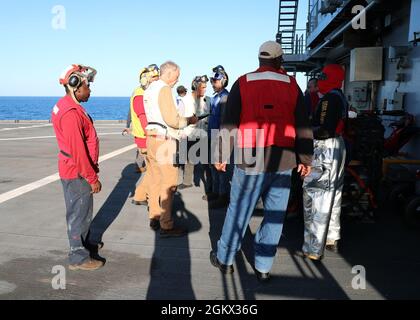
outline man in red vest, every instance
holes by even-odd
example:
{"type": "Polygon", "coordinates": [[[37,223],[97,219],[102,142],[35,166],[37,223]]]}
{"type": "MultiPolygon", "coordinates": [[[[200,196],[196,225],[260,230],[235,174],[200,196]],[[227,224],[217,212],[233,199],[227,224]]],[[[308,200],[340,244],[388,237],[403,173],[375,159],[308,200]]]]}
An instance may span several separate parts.
{"type": "Polygon", "coordinates": [[[313,151],[313,136],[302,93],[294,78],[281,69],[283,51],[280,44],[270,40],[262,45],[259,51],[260,68],[255,71],[240,77],[232,87],[221,121],[221,147],[216,154],[215,167],[220,171],[225,171],[227,162],[230,157],[233,146],[231,141],[236,139],[235,168],[231,189],[230,204],[227,212],[222,234],[217,246],[217,252],[210,252],[210,262],[225,274],[234,273],[233,264],[235,256],[239,249],[258,200],[262,197],[264,205],[264,218],[255,236],[255,261],[254,270],[259,281],[268,281],[281,235],[290,191],[292,170],[297,166],[302,178],[310,174],[313,151]]]}
{"type": "Polygon", "coordinates": [[[62,182],[66,207],[67,228],[70,246],[69,260],[70,264],[69,270],[95,270],[101,268],[104,263],[90,258],[90,253],[87,247],[87,238],[93,212],[93,194],[99,193],[102,187],[98,177],[99,140],[92,120],[80,103],[87,102],[90,96],[90,82],[94,81],[96,71],[92,68],[79,65],[72,65],[64,71],[60,78],[60,84],[64,86],[67,94],[54,106],[51,117],[56,136],[59,149],[58,162],[59,174],[62,182]]]}

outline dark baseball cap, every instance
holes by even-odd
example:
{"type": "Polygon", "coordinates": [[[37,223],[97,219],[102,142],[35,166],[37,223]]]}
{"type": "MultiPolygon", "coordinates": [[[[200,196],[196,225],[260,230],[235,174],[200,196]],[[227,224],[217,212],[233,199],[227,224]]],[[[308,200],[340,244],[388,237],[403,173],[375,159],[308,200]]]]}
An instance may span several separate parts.
{"type": "Polygon", "coordinates": [[[185,87],[181,85],[182,86],[177,87],[177,92],[178,94],[182,93],[186,93],[187,91],[187,89],[185,87]]]}

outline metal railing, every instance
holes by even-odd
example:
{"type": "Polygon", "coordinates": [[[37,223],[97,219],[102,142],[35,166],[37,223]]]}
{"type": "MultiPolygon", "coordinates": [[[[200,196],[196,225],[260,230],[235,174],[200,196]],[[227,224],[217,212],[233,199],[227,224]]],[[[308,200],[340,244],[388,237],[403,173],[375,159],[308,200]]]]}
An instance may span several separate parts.
{"type": "Polygon", "coordinates": [[[296,32],[294,45],[293,54],[302,54],[306,52],[307,42],[307,30],[305,29],[296,29],[296,32]]]}
{"type": "Polygon", "coordinates": [[[308,35],[312,33],[317,27],[319,23],[320,17],[320,11],[322,3],[322,1],[320,0],[311,0],[309,1],[308,20],[308,27],[307,25],[308,31],[308,35]]]}
{"type": "Polygon", "coordinates": [[[308,22],[307,26],[308,30],[308,36],[319,26],[320,22],[331,14],[332,14],[346,3],[346,1],[336,2],[332,2],[321,0],[309,0],[308,7],[309,5],[308,12],[308,22]]]}

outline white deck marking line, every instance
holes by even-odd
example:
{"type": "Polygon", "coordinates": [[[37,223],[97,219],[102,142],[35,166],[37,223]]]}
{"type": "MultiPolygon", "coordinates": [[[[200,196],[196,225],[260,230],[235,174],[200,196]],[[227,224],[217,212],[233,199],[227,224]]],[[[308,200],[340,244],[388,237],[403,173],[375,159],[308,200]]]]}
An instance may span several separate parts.
{"type": "MultiPolygon", "coordinates": [[[[0,141],[16,141],[25,140],[42,139],[46,139],[55,138],[55,136],[38,136],[36,137],[31,137],[13,138],[1,138],[0,141]]],[[[99,136],[114,135],[121,135],[121,132],[114,132],[110,133],[98,133],[99,136]]]]}
{"type": "Polygon", "coordinates": [[[1,138],[0,141],[14,141],[27,140],[44,139],[55,138],[55,136],[39,136],[35,137],[30,137],[14,138],[1,138]]]}
{"type": "MultiPolygon", "coordinates": [[[[0,128],[0,132],[7,131],[17,130],[22,129],[27,129],[36,128],[49,127],[53,125],[50,123],[47,124],[37,125],[19,126],[21,127],[0,128]]],[[[100,126],[95,126],[95,128],[108,128],[117,127],[122,127],[126,125],[125,123],[111,124],[102,123],[98,125],[100,126]]]]}
{"type": "Polygon", "coordinates": [[[44,124],[42,125],[38,125],[28,126],[20,127],[4,128],[0,129],[0,131],[9,131],[21,129],[35,128],[48,127],[53,125],[51,124],[44,124]]]}
{"type": "MultiPolygon", "coordinates": [[[[34,182],[18,188],[2,194],[0,194],[0,204],[12,199],[20,196],[27,193],[40,188],[56,181],[60,179],[59,174],[57,173],[39,180],[34,182]]],[[[102,156],[99,159],[99,163],[103,162],[122,154],[138,147],[134,144],[117,150],[102,156]]]]}

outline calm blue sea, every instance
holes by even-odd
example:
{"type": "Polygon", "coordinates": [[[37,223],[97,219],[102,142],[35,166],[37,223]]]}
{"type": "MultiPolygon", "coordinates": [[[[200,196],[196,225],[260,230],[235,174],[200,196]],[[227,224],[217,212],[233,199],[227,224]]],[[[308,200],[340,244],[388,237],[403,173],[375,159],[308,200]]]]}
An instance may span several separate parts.
{"type": "MultiPolygon", "coordinates": [[[[0,97],[0,120],[49,120],[52,108],[60,98],[58,97],[0,97]]],[[[92,97],[88,103],[82,104],[94,120],[123,120],[127,119],[128,109],[129,111],[130,98],[126,97],[92,97]]]]}

